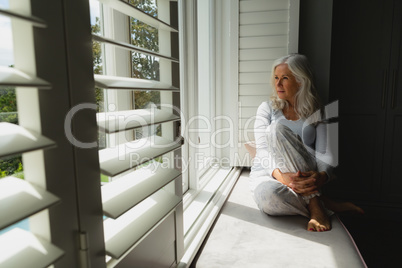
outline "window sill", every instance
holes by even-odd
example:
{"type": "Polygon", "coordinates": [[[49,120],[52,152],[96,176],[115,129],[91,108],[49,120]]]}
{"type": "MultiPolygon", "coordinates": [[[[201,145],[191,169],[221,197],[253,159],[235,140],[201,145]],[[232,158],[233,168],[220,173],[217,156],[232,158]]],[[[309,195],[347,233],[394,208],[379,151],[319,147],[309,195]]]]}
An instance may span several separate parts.
{"type": "Polygon", "coordinates": [[[241,173],[241,168],[235,167],[230,169],[217,168],[217,170],[207,184],[200,191],[190,190],[183,196],[184,208],[184,244],[185,252],[183,257],[177,267],[183,268],[189,266],[219,213],[223,205],[230,193],[241,173]]]}

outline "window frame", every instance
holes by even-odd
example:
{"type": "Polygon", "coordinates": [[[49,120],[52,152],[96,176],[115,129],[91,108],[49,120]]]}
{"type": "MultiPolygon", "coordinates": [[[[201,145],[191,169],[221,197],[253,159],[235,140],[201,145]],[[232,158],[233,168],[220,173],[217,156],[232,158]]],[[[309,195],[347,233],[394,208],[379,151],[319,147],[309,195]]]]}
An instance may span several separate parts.
{"type": "MultiPolygon", "coordinates": [[[[213,166],[204,170],[197,170],[195,160],[196,149],[189,141],[188,150],[189,164],[188,173],[190,185],[189,189],[183,198],[184,208],[184,240],[185,254],[178,267],[188,267],[206,236],[233,186],[240,174],[241,168],[232,167],[228,165],[224,168],[213,166]],[[203,175],[207,177],[202,180],[203,175]]],[[[214,131],[222,125],[219,114],[225,114],[225,109],[221,107],[227,99],[224,95],[231,92],[230,86],[233,81],[225,80],[229,77],[222,78],[221,75],[226,74],[223,66],[230,63],[237,64],[234,60],[228,57],[222,57],[219,52],[230,47],[230,53],[237,53],[232,42],[237,43],[237,35],[228,33],[237,29],[234,25],[238,24],[238,2],[210,1],[210,28],[209,32],[210,50],[209,54],[212,58],[209,68],[210,75],[209,88],[211,95],[213,106],[211,113],[214,131]],[[230,43],[224,42],[221,33],[231,37],[230,43]]],[[[186,24],[185,36],[184,40],[187,58],[183,61],[187,72],[183,75],[187,78],[187,88],[185,98],[186,103],[197,104],[197,95],[201,90],[198,83],[199,77],[198,61],[197,57],[199,50],[198,46],[197,17],[197,0],[192,0],[185,3],[185,15],[184,20],[186,24]]],[[[215,148],[213,157],[219,162],[223,158],[229,156],[228,152],[230,148],[215,148]]],[[[197,116],[198,108],[193,106],[187,108],[187,123],[192,117],[197,116]]],[[[197,132],[190,132],[187,126],[185,135],[191,141],[196,141],[198,137],[197,132]]],[[[225,138],[216,136],[216,142],[220,142],[225,138]]],[[[238,96],[230,96],[232,100],[238,96]]],[[[230,115],[233,116],[233,110],[230,115]]],[[[231,105],[232,110],[234,105],[231,105]]]]}
{"type": "MultiPolygon", "coordinates": [[[[105,31],[105,37],[119,40],[131,44],[131,25],[130,16],[118,12],[111,8],[103,6],[104,14],[104,19],[103,23],[105,31]],[[123,23],[126,27],[120,27],[123,23]]],[[[105,67],[104,75],[109,75],[123,77],[131,77],[132,65],[132,51],[125,51],[121,54],[114,52],[119,48],[111,48],[110,51],[106,49],[104,66],[112,65],[110,71],[105,67]],[[130,68],[121,68],[119,72],[115,66],[122,64],[121,62],[126,62],[125,66],[130,68]]],[[[174,214],[176,218],[176,237],[177,235],[176,249],[177,259],[181,258],[183,250],[181,244],[183,240],[181,237],[182,230],[180,218],[183,215],[180,213],[181,205],[179,205],[174,209],[178,210],[174,214]]],[[[160,53],[164,55],[170,55],[172,43],[170,32],[160,31],[158,33],[159,40],[158,44],[160,53]]],[[[172,63],[169,61],[160,61],[160,82],[170,84],[178,82],[173,80],[172,75],[172,63]]],[[[158,19],[165,21],[169,21],[170,5],[170,1],[158,1],[158,19]]],[[[162,136],[170,140],[175,140],[177,134],[173,126],[173,122],[166,122],[162,124],[162,136]]],[[[175,101],[173,92],[165,92],[161,89],[161,104],[173,105],[175,101]]],[[[134,245],[118,259],[107,259],[107,266],[113,267],[129,255],[135,247],[134,245]]],[[[164,155],[171,158],[170,166],[174,164],[173,159],[177,150],[164,155]]],[[[134,105],[120,109],[119,104],[116,105],[117,110],[134,109],[134,105]]],[[[118,143],[122,140],[126,142],[128,141],[124,138],[117,137],[118,143]]],[[[160,220],[157,225],[162,224],[166,217],[160,220]]],[[[179,180],[176,178],[171,184],[179,180]]],[[[111,94],[121,94],[116,92],[111,94]]],[[[113,147],[115,144],[109,143],[113,147]]],[[[154,227],[148,232],[152,232],[154,227]]],[[[105,97],[110,99],[110,96],[105,97]]],[[[126,93],[124,96],[128,96],[126,93]]]]}
{"type": "MultiPolygon", "coordinates": [[[[54,243],[65,250],[65,255],[57,265],[69,267],[83,266],[106,267],[102,203],[101,198],[98,147],[79,148],[66,137],[64,122],[71,121],[72,128],[71,133],[76,141],[92,144],[96,143],[98,130],[96,122],[96,112],[93,108],[80,110],[77,114],[70,113],[72,108],[86,103],[93,104],[95,99],[91,44],[92,44],[90,27],[81,27],[90,24],[89,9],[89,1],[73,0],[68,1],[44,0],[34,3],[33,14],[50,22],[52,26],[46,31],[35,31],[35,47],[37,56],[41,59],[38,63],[38,71],[42,77],[47,78],[57,90],[40,94],[41,114],[43,133],[56,141],[59,146],[44,153],[48,189],[58,194],[63,202],[49,210],[51,238],[54,243]]],[[[196,35],[196,24],[192,16],[196,10],[194,6],[195,0],[190,1],[178,1],[179,23],[180,62],[181,108],[183,114],[181,131],[186,138],[190,136],[185,128],[189,118],[198,112],[189,110],[197,97],[197,66],[193,56],[197,54],[196,35]]],[[[183,228],[183,207],[179,206],[175,214],[178,232],[176,236],[177,250],[176,254],[178,262],[186,249],[186,255],[178,265],[189,265],[217,215],[237,177],[240,169],[234,169],[219,177],[221,183],[215,187],[213,195],[205,204],[188,234],[180,234],[180,228],[183,228]]],[[[205,193],[203,185],[199,185],[199,173],[194,164],[189,169],[185,169],[187,163],[183,163],[183,177],[194,181],[190,182],[197,190],[186,194],[188,204],[205,193]]],[[[221,10],[213,14],[213,19],[218,18],[222,9],[227,4],[211,2],[211,8],[221,10]]],[[[189,160],[192,154],[190,146],[186,143],[182,148],[183,160],[189,160]]],[[[216,31],[210,33],[211,40],[218,39],[216,31]]],[[[205,186],[212,185],[218,177],[214,176],[205,186]]],[[[216,91],[210,98],[219,103],[216,91]]],[[[221,73],[215,62],[212,67],[221,73]]],[[[211,87],[215,87],[218,82],[213,80],[211,87]]],[[[220,23],[217,19],[216,25],[220,27],[220,23]]],[[[215,50],[215,41],[211,41],[215,50]]],[[[235,6],[239,3],[230,3],[235,6]]],[[[216,151],[216,156],[221,153],[216,151]]]]}

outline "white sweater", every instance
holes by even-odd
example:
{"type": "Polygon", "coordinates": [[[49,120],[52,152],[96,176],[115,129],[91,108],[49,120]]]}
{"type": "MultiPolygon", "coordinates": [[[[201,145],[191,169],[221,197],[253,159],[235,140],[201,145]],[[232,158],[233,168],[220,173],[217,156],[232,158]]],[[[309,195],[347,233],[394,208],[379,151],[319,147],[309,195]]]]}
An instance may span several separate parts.
{"type": "Polygon", "coordinates": [[[273,171],[276,167],[271,165],[267,167],[263,168],[257,158],[263,159],[269,155],[265,132],[268,126],[273,122],[277,122],[286,126],[292,130],[296,134],[300,137],[307,150],[312,153],[315,157],[317,165],[317,172],[326,171],[329,180],[332,176],[332,165],[336,162],[330,148],[337,145],[337,141],[326,142],[330,135],[327,130],[327,124],[323,123],[319,123],[315,125],[310,124],[304,119],[300,119],[295,121],[287,120],[281,110],[274,110],[269,102],[263,102],[259,107],[257,111],[255,124],[254,125],[254,133],[256,145],[256,159],[251,170],[250,177],[271,176],[273,171]]]}

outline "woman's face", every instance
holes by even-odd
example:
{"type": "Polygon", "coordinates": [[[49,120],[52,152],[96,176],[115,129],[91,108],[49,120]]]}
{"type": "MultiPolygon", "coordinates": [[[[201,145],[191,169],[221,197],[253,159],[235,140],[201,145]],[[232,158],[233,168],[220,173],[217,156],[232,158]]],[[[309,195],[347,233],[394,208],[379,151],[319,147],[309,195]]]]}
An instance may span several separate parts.
{"type": "Polygon", "coordinates": [[[275,88],[280,99],[290,102],[290,104],[294,105],[294,97],[297,92],[299,89],[300,84],[296,81],[296,79],[292,73],[289,69],[287,64],[285,63],[284,63],[277,66],[274,71],[275,84],[275,88]]]}

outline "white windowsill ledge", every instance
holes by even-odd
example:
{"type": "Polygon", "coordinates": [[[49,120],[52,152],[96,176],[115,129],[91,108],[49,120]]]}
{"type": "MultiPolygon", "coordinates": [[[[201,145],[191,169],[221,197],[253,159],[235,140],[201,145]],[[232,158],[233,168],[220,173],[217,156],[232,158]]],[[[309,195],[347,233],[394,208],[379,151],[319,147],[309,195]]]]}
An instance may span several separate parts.
{"type": "Polygon", "coordinates": [[[184,243],[185,253],[177,267],[180,268],[189,267],[197,252],[201,246],[212,225],[219,213],[241,173],[242,168],[234,167],[232,168],[219,170],[215,175],[203,189],[195,195],[195,191],[189,191],[183,198],[184,203],[189,202],[184,211],[184,235],[185,233],[184,243]]]}

